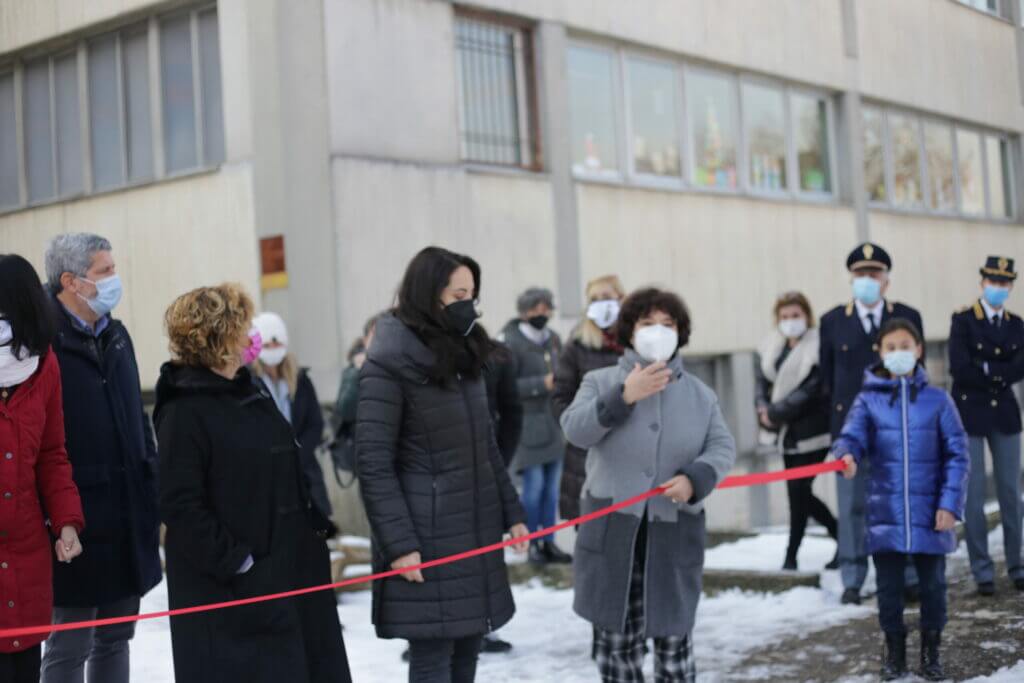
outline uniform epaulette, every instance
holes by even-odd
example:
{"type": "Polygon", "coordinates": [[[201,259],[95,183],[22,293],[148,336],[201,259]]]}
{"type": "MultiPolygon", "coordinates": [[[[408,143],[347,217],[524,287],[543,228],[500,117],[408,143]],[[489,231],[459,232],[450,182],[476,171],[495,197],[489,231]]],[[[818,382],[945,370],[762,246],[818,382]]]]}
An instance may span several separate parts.
{"type": "Polygon", "coordinates": [[[853,314],[854,308],[854,304],[852,301],[846,306],[845,311],[845,315],[850,318],[853,314]]]}
{"type": "Polygon", "coordinates": [[[974,313],[977,320],[982,321],[986,320],[985,313],[979,300],[973,304],[973,309],[974,313]]]}
{"type": "Polygon", "coordinates": [[[894,311],[894,304],[890,301],[886,301],[887,312],[891,315],[894,311]]]}
{"type": "Polygon", "coordinates": [[[1016,314],[1014,314],[1009,311],[1004,309],[1004,316],[1007,321],[1013,319],[1016,314]]]}

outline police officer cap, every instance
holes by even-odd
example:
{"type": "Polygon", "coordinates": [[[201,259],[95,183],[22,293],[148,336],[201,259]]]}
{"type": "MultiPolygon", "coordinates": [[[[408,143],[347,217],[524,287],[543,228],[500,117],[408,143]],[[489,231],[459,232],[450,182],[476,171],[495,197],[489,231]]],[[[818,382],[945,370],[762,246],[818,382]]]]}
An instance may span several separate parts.
{"type": "Polygon", "coordinates": [[[887,271],[891,270],[892,264],[891,259],[888,253],[881,246],[868,242],[862,244],[857,247],[849,254],[846,265],[849,271],[869,268],[887,271]]]}
{"type": "Polygon", "coordinates": [[[1014,259],[1005,257],[989,256],[986,260],[985,266],[980,269],[981,277],[995,281],[1014,281],[1017,276],[1014,266],[1014,259]]]}

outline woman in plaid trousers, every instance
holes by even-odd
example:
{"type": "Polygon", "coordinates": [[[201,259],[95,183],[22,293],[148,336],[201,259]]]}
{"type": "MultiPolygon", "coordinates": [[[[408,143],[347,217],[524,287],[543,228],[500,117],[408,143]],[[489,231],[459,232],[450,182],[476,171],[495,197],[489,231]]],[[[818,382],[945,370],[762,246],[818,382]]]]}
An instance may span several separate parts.
{"type": "Polygon", "coordinates": [[[595,655],[604,683],[643,682],[643,660],[649,638],[654,640],[655,678],[658,683],[692,682],[696,679],[691,636],[701,589],[706,534],[703,501],[730,470],[735,460],[735,443],[726,426],[715,393],[684,369],[677,351],[689,341],[690,323],[687,308],[675,294],[650,288],[635,293],[623,304],[618,325],[619,342],[627,349],[618,365],[589,373],[561,421],[568,441],[589,452],[580,510],[584,514],[628,499],[660,485],[666,485],[665,494],[582,525],[576,540],[574,610],[596,627],[595,655]]]}

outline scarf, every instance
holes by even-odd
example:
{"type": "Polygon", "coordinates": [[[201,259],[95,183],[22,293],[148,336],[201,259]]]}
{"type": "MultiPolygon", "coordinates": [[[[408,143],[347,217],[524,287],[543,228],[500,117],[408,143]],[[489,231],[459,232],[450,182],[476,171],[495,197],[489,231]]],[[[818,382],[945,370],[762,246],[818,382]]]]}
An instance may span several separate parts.
{"type": "MultiPolygon", "coordinates": [[[[773,385],[770,399],[772,403],[780,401],[797,389],[805,381],[819,361],[820,337],[818,328],[810,328],[802,336],[796,346],[792,348],[781,366],[776,370],[775,364],[788,341],[781,333],[775,332],[766,339],[758,349],[762,373],[773,385]]],[[[762,429],[759,441],[764,445],[776,444],[782,449],[789,425],[782,425],[777,435],[762,429]]],[[[819,437],[798,443],[795,452],[808,452],[829,446],[829,442],[819,437]]]]}
{"type": "Polygon", "coordinates": [[[13,352],[13,332],[9,323],[4,320],[0,320],[0,388],[8,388],[19,385],[32,376],[38,368],[40,360],[38,356],[28,355],[24,358],[20,358],[13,352]]]}

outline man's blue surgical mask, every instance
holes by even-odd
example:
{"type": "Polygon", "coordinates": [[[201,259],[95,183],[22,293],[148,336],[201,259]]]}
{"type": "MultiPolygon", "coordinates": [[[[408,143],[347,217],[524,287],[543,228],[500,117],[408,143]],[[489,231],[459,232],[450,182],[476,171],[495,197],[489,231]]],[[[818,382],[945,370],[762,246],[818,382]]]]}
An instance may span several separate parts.
{"type": "Polygon", "coordinates": [[[853,294],[854,298],[866,306],[873,306],[881,299],[881,283],[872,277],[864,276],[854,278],[852,285],[853,294]]]}
{"type": "Polygon", "coordinates": [[[96,315],[103,317],[112,312],[121,300],[123,293],[123,288],[120,276],[116,274],[95,282],[83,277],[79,278],[94,285],[97,291],[96,295],[93,299],[88,299],[79,295],[96,315]]]}
{"type": "Polygon", "coordinates": [[[984,290],[984,297],[987,303],[994,308],[1001,308],[1007,300],[1010,293],[1010,288],[993,285],[985,285],[984,290]]]}

